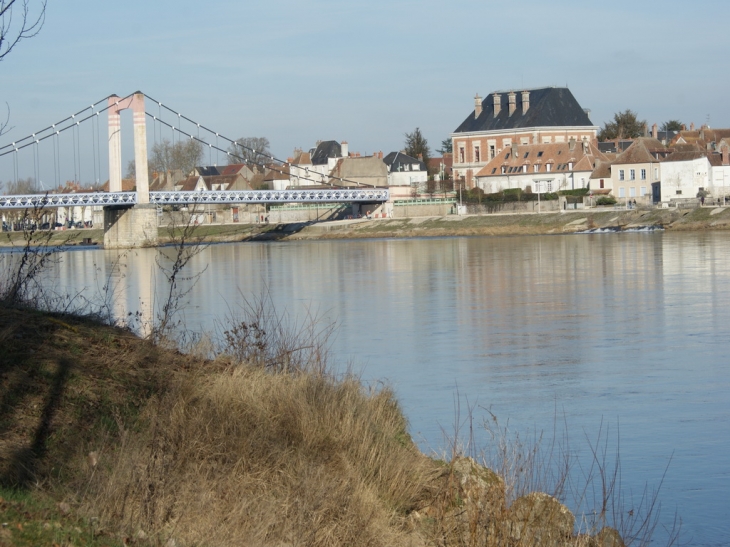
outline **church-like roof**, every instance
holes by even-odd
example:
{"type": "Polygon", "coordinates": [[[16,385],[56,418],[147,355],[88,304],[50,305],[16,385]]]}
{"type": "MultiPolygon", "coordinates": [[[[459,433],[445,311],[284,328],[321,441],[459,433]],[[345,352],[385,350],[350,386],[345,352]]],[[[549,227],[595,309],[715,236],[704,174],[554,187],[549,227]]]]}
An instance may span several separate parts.
{"type": "Polygon", "coordinates": [[[475,118],[475,110],[456,128],[455,133],[518,129],[537,127],[594,127],[587,114],[567,88],[550,87],[520,91],[522,90],[489,93],[482,101],[482,112],[475,118]],[[515,109],[511,116],[509,110],[509,97],[512,92],[515,96],[515,109]],[[501,98],[501,107],[495,117],[494,98],[495,94],[501,98]],[[523,102],[523,93],[529,93],[529,102],[523,102]]]}

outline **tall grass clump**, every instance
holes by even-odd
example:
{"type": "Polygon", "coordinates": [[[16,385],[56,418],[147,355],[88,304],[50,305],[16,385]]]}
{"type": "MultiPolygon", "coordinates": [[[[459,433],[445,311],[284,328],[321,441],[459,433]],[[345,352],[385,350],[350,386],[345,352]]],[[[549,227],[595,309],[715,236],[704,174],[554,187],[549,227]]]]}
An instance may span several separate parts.
{"type": "Polygon", "coordinates": [[[243,350],[252,343],[244,327],[228,332],[228,347],[245,352],[220,355],[207,369],[179,377],[166,392],[157,394],[148,401],[136,422],[124,425],[119,444],[101,454],[101,463],[88,483],[83,503],[87,512],[131,537],[148,537],[164,543],[172,538],[182,544],[231,545],[407,545],[409,534],[409,514],[423,503],[433,479],[441,473],[438,467],[416,449],[407,432],[407,422],[390,388],[368,389],[354,376],[335,377],[324,367],[326,351],[310,326],[301,337],[290,333],[282,338],[268,328],[285,323],[273,315],[244,320],[262,334],[258,349],[251,355],[243,350]],[[308,347],[309,361],[295,356],[308,347]],[[291,356],[285,367],[281,364],[284,355],[291,356]],[[237,344],[234,332],[241,333],[237,344]]]}

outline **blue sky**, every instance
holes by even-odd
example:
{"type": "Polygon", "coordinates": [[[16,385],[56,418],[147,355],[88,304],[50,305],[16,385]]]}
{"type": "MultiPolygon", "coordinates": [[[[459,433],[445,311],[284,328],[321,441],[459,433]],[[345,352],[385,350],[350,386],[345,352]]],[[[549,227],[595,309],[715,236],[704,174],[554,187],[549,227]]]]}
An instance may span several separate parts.
{"type": "Polygon", "coordinates": [[[651,124],[673,119],[718,127],[730,127],[730,107],[725,99],[729,76],[724,58],[726,29],[729,20],[727,3],[714,0],[698,3],[646,0],[604,2],[564,0],[552,2],[525,0],[506,2],[463,0],[458,3],[400,0],[359,3],[325,0],[302,2],[288,0],[248,1],[130,0],[120,3],[85,0],[49,0],[45,27],[39,36],[22,43],[0,65],[0,101],[10,104],[12,132],[0,138],[0,146],[41,129],[112,93],[123,95],[140,90],[228,137],[266,136],[276,156],[286,158],[296,147],[309,148],[319,139],[348,140],[351,151],[386,153],[403,147],[404,133],[419,126],[434,150],[472,110],[475,92],[483,96],[494,90],[567,85],[598,127],[617,111],[630,108],[651,124]]]}

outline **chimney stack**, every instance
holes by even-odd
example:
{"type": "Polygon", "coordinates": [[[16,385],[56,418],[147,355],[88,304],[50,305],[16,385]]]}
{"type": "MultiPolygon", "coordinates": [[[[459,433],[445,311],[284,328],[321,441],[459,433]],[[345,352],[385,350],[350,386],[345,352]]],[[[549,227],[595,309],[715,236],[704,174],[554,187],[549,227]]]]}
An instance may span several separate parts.
{"type": "Polygon", "coordinates": [[[694,131],[695,130],[695,126],[693,122],[690,125],[690,131],[694,131]]]}
{"type": "Polygon", "coordinates": [[[495,93],[494,92],[493,97],[494,117],[497,117],[501,110],[501,96],[499,93],[495,93]]]}
{"type": "Polygon", "coordinates": [[[475,96],[475,118],[477,118],[481,115],[482,111],[482,100],[478,93],[475,96]]]}
{"type": "Polygon", "coordinates": [[[726,143],[721,149],[722,161],[722,165],[725,166],[729,166],[730,164],[730,147],[726,143]]]}
{"type": "Polygon", "coordinates": [[[509,92],[508,96],[509,110],[509,116],[512,116],[516,109],[516,94],[513,92],[509,92]]]}
{"type": "Polygon", "coordinates": [[[530,92],[528,91],[522,91],[521,95],[522,103],[522,111],[524,115],[529,109],[530,105],[530,92]]]}
{"type": "Polygon", "coordinates": [[[658,127],[656,123],[654,123],[652,127],[652,136],[654,139],[658,139],[658,127]]]}
{"type": "Polygon", "coordinates": [[[342,157],[349,157],[349,146],[347,141],[342,141],[341,146],[341,153],[342,157]]]}

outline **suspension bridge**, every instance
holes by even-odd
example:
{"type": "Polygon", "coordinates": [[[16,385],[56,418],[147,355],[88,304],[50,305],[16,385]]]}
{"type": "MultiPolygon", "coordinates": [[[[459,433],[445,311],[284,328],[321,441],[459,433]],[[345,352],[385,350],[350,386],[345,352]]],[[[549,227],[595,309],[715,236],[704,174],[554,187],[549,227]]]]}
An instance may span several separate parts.
{"type": "Polygon", "coordinates": [[[80,127],[87,124],[91,126],[94,177],[98,183],[102,171],[100,125],[100,116],[105,113],[108,121],[108,192],[75,192],[23,194],[0,196],[0,209],[40,209],[84,206],[103,207],[104,246],[111,249],[153,244],[157,241],[157,215],[159,206],[310,203],[329,204],[345,203],[378,206],[390,199],[388,188],[368,186],[345,178],[331,177],[326,188],[314,177],[300,176],[303,186],[281,190],[242,190],[150,191],[148,170],[147,119],[151,119],[155,127],[166,127],[175,136],[196,141],[208,148],[209,152],[224,153],[228,163],[240,163],[273,170],[286,175],[288,163],[266,153],[249,148],[202,125],[140,92],[125,97],[110,96],[36,133],[0,147],[0,158],[12,155],[15,184],[19,179],[19,156],[22,152],[31,153],[35,181],[39,180],[43,165],[39,148],[42,143],[50,143],[53,149],[53,169],[56,186],[61,187],[60,163],[62,156],[59,137],[70,132],[73,140],[73,157],[74,179],[78,181],[81,168],[80,127]],[[121,113],[125,110],[132,110],[135,178],[135,191],[122,191],[122,134],[121,113]],[[177,117],[177,124],[163,120],[162,109],[177,117]],[[149,113],[145,107],[145,97],[158,109],[157,114],[149,113]],[[182,131],[183,122],[195,129],[196,133],[182,131]],[[230,146],[227,150],[218,146],[221,140],[230,146]],[[205,139],[215,135],[215,144],[205,139]]]}

